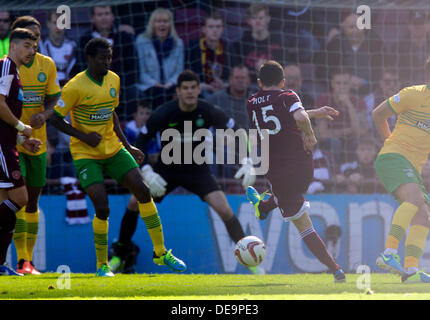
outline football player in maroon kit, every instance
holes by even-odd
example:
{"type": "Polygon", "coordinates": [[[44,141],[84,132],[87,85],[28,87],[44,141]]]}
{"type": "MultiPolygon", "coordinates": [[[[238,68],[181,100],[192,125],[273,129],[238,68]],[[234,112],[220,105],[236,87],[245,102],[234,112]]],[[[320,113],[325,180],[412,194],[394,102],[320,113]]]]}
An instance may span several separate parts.
{"type": "Polygon", "coordinates": [[[22,112],[23,96],[22,86],[19,77],[18,70],[19,66],[30,62],[37,48],[36,39],[35,35],[29,30],[18,28],[11,32],[10,39],[10,47],[8,56],[0,60],[0,197],[3,201],[0,205],[0,275],[23,275],[16,272],[5,263],[8,246],[11,242],[16,221],[16,212],[27,203],[28,197],[24,181],[20,170],[18,152],[16,148],[17,143],[24,146],[29,151],[36,152],[40,147],[40,140],[29,138],[32,132],[32,128],[19,121],[22,112]]]}
{"type": "Polygon", "coordinates": [[[317,143],[309,117],[324,117],[331,118],[331,115],[337,115],[337,111],[329,107],[324,106],[325,110],[313,110],[306,112],[297,94],[291,90],[283,90],[285,81],[282,66],[275,61],[266,61],[259,70],[258,83],[261,89],[248,100],[247,109],[251,121],[250,128],[257,130],[259,139],[265,139],[261,130],[268,130],[269,137],[269,168],[266,175],[271,189],[271,198],[263,201],[265,193],[260,195],[252,186],[247,188],[247,197],[256,208],[256,216],[261,219],[266,218],[268,212],[276,207],[280,209],[284,220],[292,222],[299,232],[302,239],[310,250],[320,262],[326,265],[335,278],[335,282],[345,282],[345,273],[329,253],[313,226],[309,213],[310,204],[303,196],[312,180],[314,171],[312,153],[312,149],[317,143]]]}

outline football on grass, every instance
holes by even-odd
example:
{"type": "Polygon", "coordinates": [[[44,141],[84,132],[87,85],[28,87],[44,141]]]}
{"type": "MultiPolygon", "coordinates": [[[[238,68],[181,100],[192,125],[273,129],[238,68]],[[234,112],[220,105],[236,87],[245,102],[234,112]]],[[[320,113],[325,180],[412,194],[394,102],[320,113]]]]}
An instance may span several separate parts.
{"type": "Polygon", "coordinates": [[[252,267],[260,265],[264,259],[265,255],[266,249],[264,242],[257,237],[253,236],[246,236],[237,242],[235,248],[235,256],[239,263],[246,267],[252,267]]]}

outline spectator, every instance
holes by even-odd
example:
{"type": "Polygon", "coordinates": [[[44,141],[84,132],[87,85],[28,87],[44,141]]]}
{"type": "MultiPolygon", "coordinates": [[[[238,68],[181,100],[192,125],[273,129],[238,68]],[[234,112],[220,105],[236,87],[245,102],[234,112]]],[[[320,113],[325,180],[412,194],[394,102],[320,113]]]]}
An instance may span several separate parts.
{"type": "MultiPolygon", "coordinates": [[[[367,106],[367,123],[369,128],[371,128],[373,136],[378,139],[380,139],[380,135],[376,132],[376,128],[374,126],[372,117],[371,112],[382,102],[395,94],[400,91],[399,78],[397,69],[393,68],[385,68],[382,73],[381,79],[379,79],[377,88],[371,93],[364,98],[367,106]]],[[[393,130],[395,123],[396,119],[395,115],[389,119],[389,125],[391,130],[393,130]]]]}
{"type": "Polygon", "coordinates": [[[145,126],[147,121],[151,115],[152,111],[152,106],[144,102],[140,102],[135,113],[133,115],[134,119],[128,122],[127,123],[124,129],[124,133],[126,136],[128,141],[132,144],[134,144],[136,140],[138,135],[142,130],[146,130],[145,126]]]}
{"type": "Polygon", "coordinates": [[[285,89],[290,89],[294,91],[300,98],[305,108],[314,108],[314,98],[309,94],[305,92],[302,87],[303,82],[301,70],[298,65],[288,65],[284,68],[285,84],[285,89]]]}
{"type": "MultiPolygon", "coordinates": [[[[311,63],[314,52],[319,50],[321,46],[318,40],[314,33],[316,31],[322,31],[323,27],[319,26],[316,28],[312,27],[318,23],[318,11],[314,10],[310,10],[310,1],[307,6],[299,9],[293,6],[283,8],[282,17],[282,23],[280,26],[283,38],[283,56],[284,62],[290,64],[307,63],[311,63]]],[[[331,22],[328,21],[324,21],[324,27],[331,22]]]]}
{"type": "Polygon", "coordinates": [[[226,42],[221,37],[224,31],[224,22],[222,16],[218,13],[213,13],[206,17],[202,29],[202,37],[189,42],[186,51],[186,59],[187,69],[191,69],[199,75],[201,80],[202,96],[207,99],[215,92],[224,88],[228,79],[228,63],[227,59],[229,50],[226,42]]]}
{"type": "Polygon", "coordinates": [[[256,84],[257,77],[256,75],[259,68],[266,60],[275,60],[281,63],[283,62],[282,39],[280,33],[274,33],[269,31],[269,25],[271,18],[268,6],[262,3],[254,3],[248,9],[248,18],[247,22],[251,27],[251,31],[245,31],[241,40],[234,43],[232,50],[232,65],[245,64],[250,71],[252,84],[256,84]]]}
{"type": "Polygon", "coordinates": [[[408,36],[398,42],[391,51],[388,59],[395,58],[394,63],[393,64],[399,67],[400,73],[400,78],[402,82],[402,87],[422,84],[426,82],[426,78],[425,73],[422,67],[424,64],[430,53],[430,40],[429,35],[430,25],[427,14],[421,11],[410,11],[408,26],[408,36]]]}
{"type": "Polygon", "coordinates": [[[174,94],[178,76],[184,69],[184,45],[182,39],[179,38],[176,32],[173,19],[173,15],[168,9],[158,8],[151,15],[145,31],[137,37],[136,44],[139,60],[140,81],[138,85],[140,92],[140,98],[147,99],[152,98],[152,105],[154,109],[160,105],[170,100],[174,94]]]}
{"type": "Polygon", "coordinates": [[[328,78],[328,74],[331,69],[338,66],[345,66],[351,70],[351,87],[355,94],[363,95],[369,93],[375,80],[377,79],[382,63],[383,43],[377,34],[370,30],[360,29],[357,26],[357,20],[359,16],[356,13],[346,14],[341,24],[341,33],[334,36],[327,46],[326,51],[318,56],[317,61],[319,65],[318,76],[324,80],[328,78]]]}
{"type": "MultiPolygon", "coordinates": [[[[146,134],[147,131],[146,124],[152,113],[152,106],[146,101],[140,101],[138,105],[137,110],[133,115],[134,116],[134,120],[129,121],[126,125],[123,131],[127,138],[130,143],[134,145],[139,134],[140,133],[146,134]]],[[[148,144],[146,152],[146,155],[148,163],[153,164],[158,160],[158,156],[160,151],[160,143],[157,142],[156,139],[152,139],[148,144]]]]}
{"type": "MultiPolygon", "coordinates": [[[[248,68],[243,65],[237,65],[232,68],[229,80],[229,86],[226,88],[213,94],[208,100],[211,103],[221,108],[229,118],[233,119],[238,128],[242,128],[248,131],[249,127],[249,119],[246,107],[249,96],[251,95],[253,90],[250,86],[250,77],[248,68]]],[[[215,164],[210,166],[213,173],[216,177],[232,178],[237,169],[236,165],[226,164],[223,165],[215,164]]],[[[225,160],[227,161],[227,147],[224,151],[225,160]]]]}
{"type": "Polygon", "coordinates": [[[358,143],[355,152],[355,158],[353,161],[342,164],[340,168],[340,173],[336,175],[336,181],[339,185],[340,189],[350,193],[370,193],[381,192],[380,185],[376,179],[375,180],[376,175],[374,167],[374,162],[378,152],[378,148],[373,138],[361,138],[358,143]]]}
{"type": "Polygon", "coordinates": [[[50,56],[55,62],[57,69],[57,76],[61,87],[77,73],[76,58],[76,49],[77,45],[75,41],[65,37],[65,29],[59,29],[57,26],[57,20],[59,16],[55,11],[50,11],[47,17],[46,23],[49,31],[49,34],[47,38],[41,41],[40,52],[45,55],[50,56]]]}
{"type": "Polygon", "coordinates": [[[317,146],[313,152],[314,170],[314,176],[313,180],[309,186],[307,192],[308,194],[323,193],[328,193],[334,191],[334,186],[332,181],[335,176],[335,171],[336,165],[333,159],[330,154],[317,146]]]}
{"type": "Polygon", "coordinates": [[[9,11],[6,11],[0,10],[0,60],[4,56],[8,54],[9,50],[9,38],[11,22],[11,15],[9,11]]]}
{"type": "Polygon", "coordinates": [[[317,138],[320,142],[320,147],[333,155],[337,162],[344,162],[349,160],[355,149],[357,137],[368,134],[366,119],[366,105],[364,101],[351,93],[351,76],[348,70],[341,69],[333,69],[331,76],[331,91],[318,97],[316,103],[316,107],[326,106],[330,106],[338,110],[340,113],[338,117],[331,121],[324,119],[318,119],[317,124],[318,137],[317,138]]]}
{"type": "Polygon", "coordinates": [[[115,17],[110,6],[96,6],[91,8],[92,29],[83,35],[79,41],[77,61],[79,71],[83,71],[86,65],[84,53],[84,49],[87,42],[93,38],[103,37],[112,44],[112,59],[111,70],[120,76],[121,82],[121,86],[120,103],[125,111],[117,113],[122,121],[132,117],[132,113],[136,110],[137,102],[137,98],[135,86],[137,81],[137,58],[134,43],[134,36],[128,32],[119,31],[114,24],[115,17]]]}
{"type": "Polygon", "coordinates": [[[247,101],[251,93],[249,71],[247,67],[243,65],[238,65],[233,67],[229,78],[229,86],[226,88],[213,94],[208,100],[211,103],[220,107],[230,119],[231,117],[239,127],[248,130],[249,126],[249,119],[246,107],[247,101]]]}

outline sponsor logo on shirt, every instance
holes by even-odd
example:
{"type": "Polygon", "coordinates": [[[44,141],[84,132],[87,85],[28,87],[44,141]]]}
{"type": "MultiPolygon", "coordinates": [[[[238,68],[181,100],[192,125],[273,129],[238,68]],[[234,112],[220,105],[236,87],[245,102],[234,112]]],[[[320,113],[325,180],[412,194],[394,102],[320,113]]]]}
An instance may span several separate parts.
{"type": "Polygon", "coordinates": [[[42,97],[35,92],[31,91],[26,91],[28,92],[24,92],[24,103],[28,103],[26,104],[33,103],[41,103],[42,101],[42,97]]]}
{"type": "Polygon", "coordinates": [[[427,131],[430,131],[430,120],[426,120],[428,121],[417,121],[416,126],[421,129],[423,129],[427,131]]]}
{"type": "Polygon", "coordinates": [[[106,108],[98,110],[96,114],[91,114],[90,116],[90,120],[105,120],[110,119],[112,112],[113,111],[109,108],[106,108]]]}

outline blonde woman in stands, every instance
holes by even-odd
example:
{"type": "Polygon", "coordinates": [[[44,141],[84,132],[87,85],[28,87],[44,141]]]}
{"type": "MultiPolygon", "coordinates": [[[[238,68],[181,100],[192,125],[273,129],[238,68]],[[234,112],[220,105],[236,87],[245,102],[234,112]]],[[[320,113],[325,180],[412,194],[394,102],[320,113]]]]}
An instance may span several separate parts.
{"type": "Polygon", "coordinates": [[[138,86],[140,98],[150,98],[154,109],[165,102],[171,99],[175,91],[176,81],[179,75],[184,70],[184,45],[182,39],[179,38],[176,32],[173,19],[173,14],[167,9],[163,8],[159,8],[151,13],[145,32],[137,36],[136,43],[136,48],[138,53],[139,65],[139,81],[138,86]]]}

